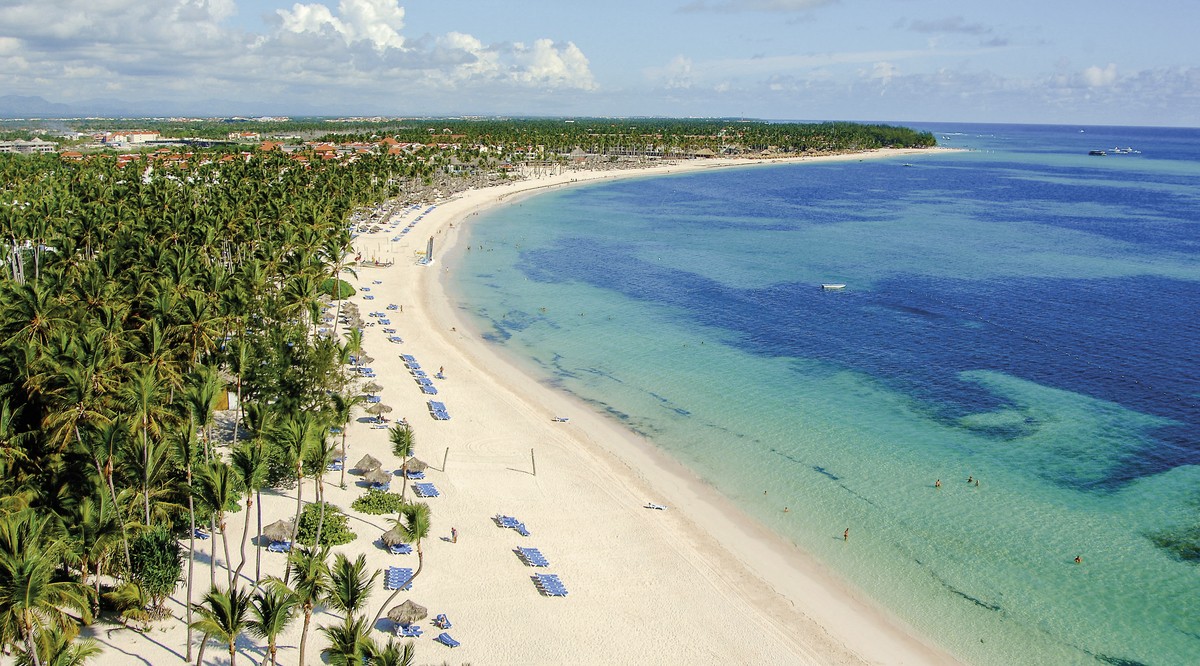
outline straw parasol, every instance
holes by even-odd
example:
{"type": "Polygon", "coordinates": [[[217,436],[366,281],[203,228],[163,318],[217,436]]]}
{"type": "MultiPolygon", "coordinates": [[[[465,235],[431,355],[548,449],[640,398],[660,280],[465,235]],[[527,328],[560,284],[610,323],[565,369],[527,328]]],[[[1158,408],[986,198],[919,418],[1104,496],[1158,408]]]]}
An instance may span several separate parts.
{"type": "Polygon", "coordinates": [[[374,362],[376,359],[366,354],[362,354],[358,359],[360,364],[368,364],[374,362]]]}
{"type": "Polygon", "coordinates": [[[370,406],[366,411],[369,413],[379,417],[384,414],[392,412],[394,408],[382,403],[377,403],[370,406]]]}
{"type": "Polygon", "coordinates": [[[428,464],[416,458],[409,458],[405,465],[406,470],[410,472],[422,472],[428,468],[428,464]]]}
{"type": "Polygon", "coordinates": [[[354,468],[363,472],[367,472],[379,469],[381,466],[381,462],[369,455],[366,455],[355,464],[354,468]]]}
{"type": "Polygon", "coordinates": [[[398,524],[382,534],[381,540],[384,544],[389,547],[406,542],[402,535],[398,524]]]}
{"type": "Polygon", "coordinates": [[[293,527],[290,521],[279,520],[263,528],[262,536],[273,542],[283,542],[287,541],[291,538],[293,527]]]}
{"type": "Polygon", "coordinates": [[[364,480],[372,484],[384,485],[389,483],[391,479],[391,475],[381,469],[376,468],[363,475],[364,480]]]}
{"type": "Polygon", "coordinates": [[[388,618],[394,622],[402,626],[407,626],[413,623],[424,619],[429,616],[426,608],[410,600],[406,600],[405,602],[394,607],[388,612],[388,618]]]}
{"type": "Polygon", "coordinates": [[[383,386],[373,381],[368,383],[363,387],[363,391],[369,394],[373,394],[378,392],[382,390],[383,386]]]}

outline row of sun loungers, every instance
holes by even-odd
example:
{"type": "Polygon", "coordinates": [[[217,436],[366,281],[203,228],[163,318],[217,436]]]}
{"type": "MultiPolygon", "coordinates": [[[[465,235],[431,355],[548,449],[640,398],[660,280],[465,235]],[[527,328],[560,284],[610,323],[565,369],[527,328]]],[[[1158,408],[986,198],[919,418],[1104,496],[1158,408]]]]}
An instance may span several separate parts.
{"type": "Polygon", "coordinates": [[[416,483],[412,485],[415,494],[419,497],[436,497],[440,496],[440,493],[432,483],[416,483]]]}
{"type": "Polygon", "coordinates": [[[386,573],[384,582],[386,590],[393,590],[400,589],[407,590],[411,589],[411,581],[413,573],[411,568],[393,567],[389,567],[386,573]]]}
{"type": "Polygon", "coordinates": [[[291,552],[291,543],[286,541],[277,541],[269,543],[268,547],[268,552],[285,553],[291,552]]]}
{"type": "Polygon", "coordinates": [[[563,584],[555,574],[544,574],[538,573],[532,577],[539,590],[546,596],[567,596],[568,592],[563,584]]]}
{"type": "Polygon", "coordinates": [[[520,547],[515,550],[527,566],[540,567],[545,567],[549,566],[549,562],[538,548],[524,547],[520,547]]]}

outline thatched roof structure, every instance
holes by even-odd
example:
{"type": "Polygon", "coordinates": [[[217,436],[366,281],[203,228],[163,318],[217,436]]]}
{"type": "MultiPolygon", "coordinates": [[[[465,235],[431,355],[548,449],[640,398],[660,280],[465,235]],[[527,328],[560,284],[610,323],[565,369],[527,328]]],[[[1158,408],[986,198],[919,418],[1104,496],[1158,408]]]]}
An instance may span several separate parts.
{"type": "Polygon", "coordinates": [[[405,467],[407,471],[414,472],[423,472],[428,468],[428,464],[414,457],[407,460],[405,467]]]}
{"type": "Polygon", "coordinates": [[[406,600],[405,602],[394,607],[388,612],[388,618],[394,622],[402,626],[407,626],[428,617],[428,609],[410,600],[406,600]]]}
{"type": "Polygon", "coordinates": [[[378,468],[376,468],[366,473],[363,477],[368,483],[382,485],[390,483],[392,475],[378,468]]]}
{"type": "Polygon", "coordinates": [[[284,542],[289,541],[293,532],[293,524],[289,521],[279,520],[263,528],[262,536],[273,542],[284,542]]]}
{"type": "Polygon", "coordinates": [[[354,468],[363,472],[367,472],[379,469],[381,466],[381,462],[368,454],[363,456],[355,465],[354,468]]]}

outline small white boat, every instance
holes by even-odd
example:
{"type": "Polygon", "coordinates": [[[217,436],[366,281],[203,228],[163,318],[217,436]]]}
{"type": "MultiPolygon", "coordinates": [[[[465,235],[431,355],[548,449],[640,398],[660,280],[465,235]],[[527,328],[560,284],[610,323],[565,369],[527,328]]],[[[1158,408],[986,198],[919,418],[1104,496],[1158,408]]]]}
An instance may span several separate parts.
{"type": "Polygon", "coordinates": [[[833,291],[842,290],[846,288],[846,284],[838,283],[823,283],[821,286],[823,290],[829,291],[833,291]]]}

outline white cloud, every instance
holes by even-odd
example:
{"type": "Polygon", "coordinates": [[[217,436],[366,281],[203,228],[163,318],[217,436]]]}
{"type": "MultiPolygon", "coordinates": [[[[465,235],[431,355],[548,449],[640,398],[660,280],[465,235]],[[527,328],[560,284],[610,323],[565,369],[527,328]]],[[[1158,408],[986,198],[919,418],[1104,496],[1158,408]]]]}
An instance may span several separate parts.
{"type": "Polygon", "coordinates": [[[874,63],[870,77],[880,81],[885,85],[891,81],[893,77],[897,75],[898,69],[894,64],[884,61],[874,63]]]}
{"type": "Polygon", "coordinates": [[[694,12],[711,11],[732,13],[753,11],[762,12],[798,12],[833,3],[837,0],[721,0],[714,2],[707,0],[696,0],[680,8],[684,12],[694,12]]]}
{"type": "Polygon", "coordinates": [[[404,47],[404,39],[399,32],[404,26],[405,10],[398,5],[398,0],[340,0],[336,17],[326,5],[318,3],[305,4],[295,3],[291,10],[276,10],[283,22],[283,29],[292,33],[337,34],[348,45],[358,41],[368,41],[378,50],[393,48],[400,49],[404,47]]]}
{"type": "Polygon", "coordinates": [[[1107,87],[1113,85],[1117,80],[1117,69],[1115,63],[1109,63],[1106,67],[1102,68],[1095,66],[1088,67],[1083,72],[1083,77],[1088,87],[1107,87]]]}

